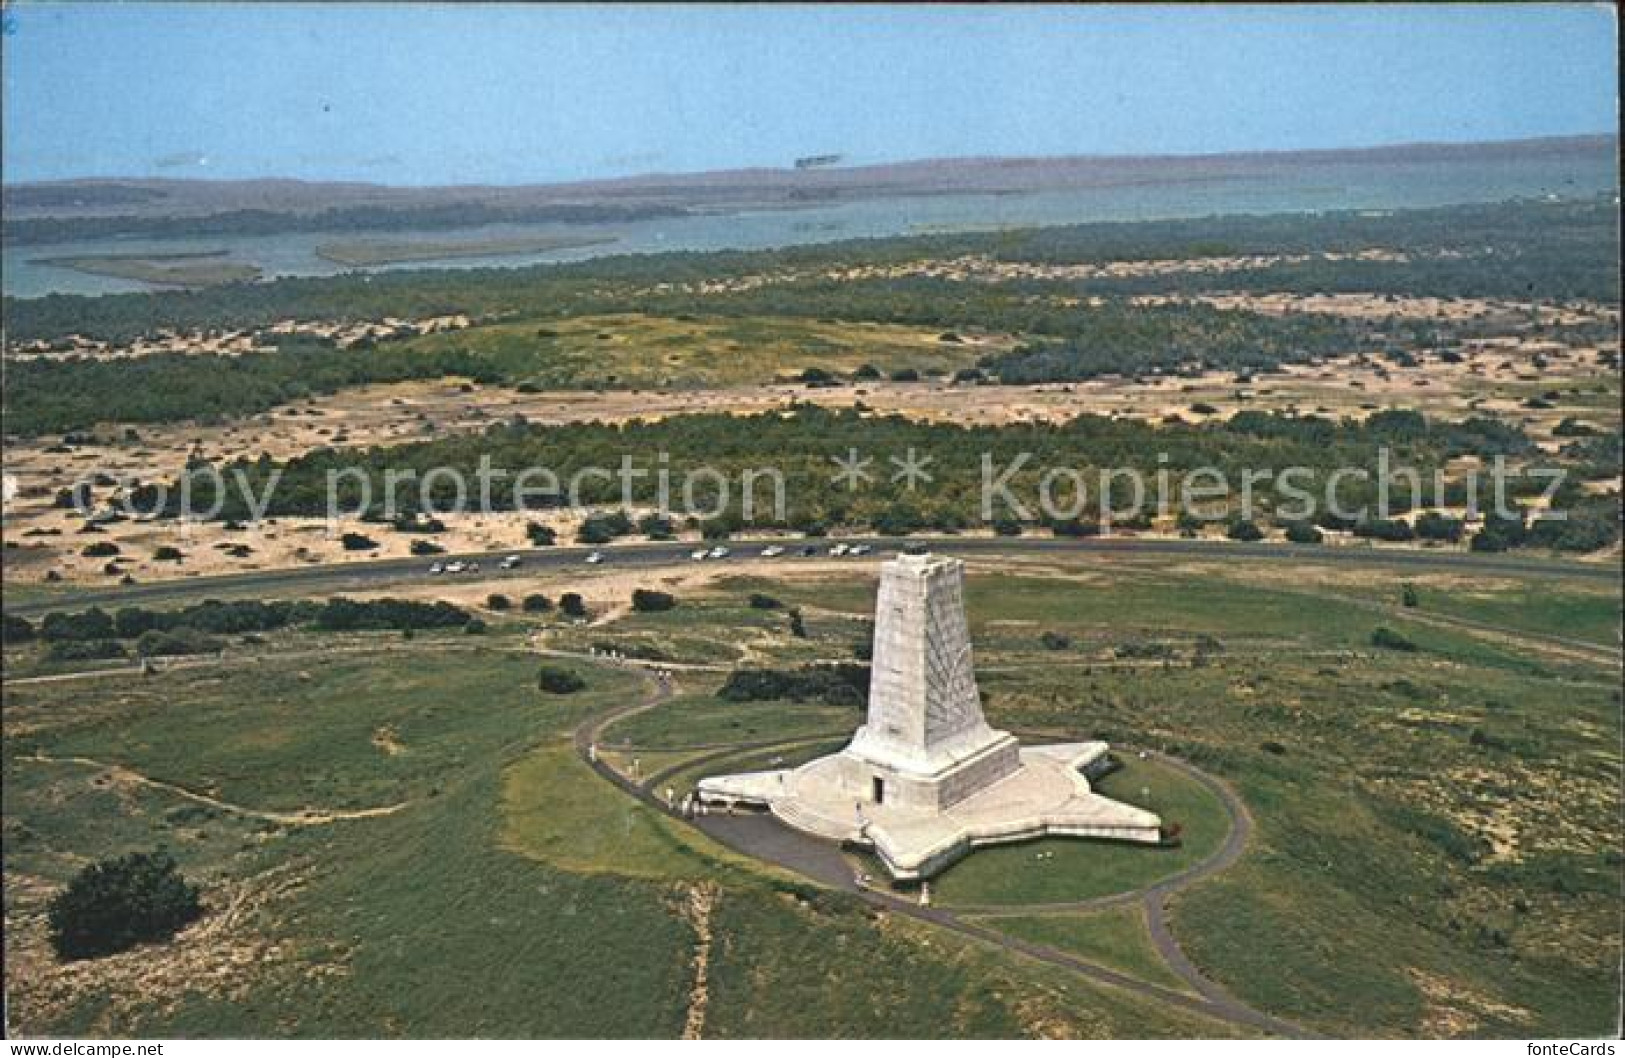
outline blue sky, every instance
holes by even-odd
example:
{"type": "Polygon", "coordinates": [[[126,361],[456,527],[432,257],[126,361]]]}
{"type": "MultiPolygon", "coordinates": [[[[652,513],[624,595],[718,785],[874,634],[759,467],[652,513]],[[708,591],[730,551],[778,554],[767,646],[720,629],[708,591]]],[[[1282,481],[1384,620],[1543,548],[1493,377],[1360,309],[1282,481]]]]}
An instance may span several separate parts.
{"type": "Polygon", "coordinates": [[[1612,8],[1600,5],[1270,7],[680,7],[130,4],[9,6],[4,43],[4,176],[7,182],[92,175],[353,179],[405,184],[534,182],[648,172],[787,165],[798,155],[839,152],[855,163],[942,156],[1173,153],[1492,139],[1610,131],[1616,126],[1616,25],[1612,8]]]}

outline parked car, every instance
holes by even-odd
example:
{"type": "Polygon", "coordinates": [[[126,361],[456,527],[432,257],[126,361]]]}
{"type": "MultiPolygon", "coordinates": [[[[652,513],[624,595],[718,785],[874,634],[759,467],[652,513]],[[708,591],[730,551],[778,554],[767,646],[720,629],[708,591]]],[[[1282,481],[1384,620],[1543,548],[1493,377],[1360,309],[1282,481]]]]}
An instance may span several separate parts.
{"type": "Polygon", "coordinates": [[[602,552],[596,550],[587,555],[584,561],[588,564],[600,564],[605,561],[605,557],[602,552]]]}

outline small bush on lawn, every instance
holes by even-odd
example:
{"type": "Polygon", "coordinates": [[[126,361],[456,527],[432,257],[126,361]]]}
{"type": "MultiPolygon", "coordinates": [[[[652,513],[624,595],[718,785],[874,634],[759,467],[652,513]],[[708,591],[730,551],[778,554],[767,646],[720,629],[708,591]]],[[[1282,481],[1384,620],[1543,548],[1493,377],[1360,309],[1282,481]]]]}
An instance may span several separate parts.
{"type": "Polygon", "coordinates": [[[125,951],[140,943],[167,939],[203,913],[198,889],[179,874],[174,860],[164,850],[102,860],[85,866],[51,902],[48,911],[49,939],[58,956],[67,959],[88,958],[125,951]]]}
{"type": "Polygon", "coordinates": [[[541,691],[553,694],[570,694],[585,689],[586,682],[574,671],[559,666],[544,665],[538,671],[538,686],[541,691]]]}

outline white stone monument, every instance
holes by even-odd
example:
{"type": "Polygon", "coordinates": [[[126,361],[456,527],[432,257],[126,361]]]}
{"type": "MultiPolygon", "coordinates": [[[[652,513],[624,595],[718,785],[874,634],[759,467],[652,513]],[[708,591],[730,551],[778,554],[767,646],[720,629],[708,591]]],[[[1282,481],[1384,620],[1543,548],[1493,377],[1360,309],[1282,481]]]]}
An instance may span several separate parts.
{"type": "Polygon", "coordinates": [[[1159,842],[1161,821],[1153,814],[1094,794],[1082,772],[1105,757],[1109,747],[1102,741],[1022,748],[1012,735],[991,728],[983,716],[963,604],[963,564],[953,559],[905,555],[884,563],[878,601],[867,719],[844,750],[795,768],[702,779],[696,793],[703,804],[764,806],[785,824],[816,835],[872,848],[897,880],[923,879],[937,873],[975,847],[1054,834],[1159,842]]]}

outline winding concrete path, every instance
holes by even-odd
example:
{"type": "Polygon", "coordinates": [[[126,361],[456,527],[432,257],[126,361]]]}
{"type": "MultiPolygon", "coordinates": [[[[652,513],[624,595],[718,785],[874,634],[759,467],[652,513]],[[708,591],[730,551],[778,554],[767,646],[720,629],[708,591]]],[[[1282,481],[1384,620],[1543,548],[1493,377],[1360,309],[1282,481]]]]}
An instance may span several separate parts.
{"type": "Polygon", "coordinates": [[[678,763],[639,782],[624,776],[588,752],[614,722],[661,705],[671,697],[670,684],[653,676],[641,665],[622,663],[646,673],[652,688],[643,699],[588,717],[574,730],[575,749],[599,775],[650,807],[695,828],[733,851],[790,869],[828,887],[851,893],[873,906],[914,918],[1177,1008],[1277,1036],[1299,1038],[1314,1035],[1302,1027],[1251,1008],[1201,973],[1182,951],[1166,925],[1167,900],[1177,892],[1236,863],[1245,850],[1253,825],[1245,806],[1227,784],[1181,760],[1157,753],[1154,758],[1191,776],[1222,801],[1231,823],[1223,845],[1203,861],[1143,889],[1086,901],[1019,907],[925,907],[891,893],[857,885],[851,866],[837,846],[794,831],[761,814],[708,815],[688,820],[658,797],[659,784],[678,772],[741,754],[780,746],[791,748],[829,737],[820,736],[782,742],[745,744],[678,763]],[[1054,948],[1016,938],[966,916],[987,919],[1003,914],[1085,911],[1137,901],[1143,902],[1153,945],[1167,964],[1191,989],[1190,993],[1147,982],[1054,948]]]}

